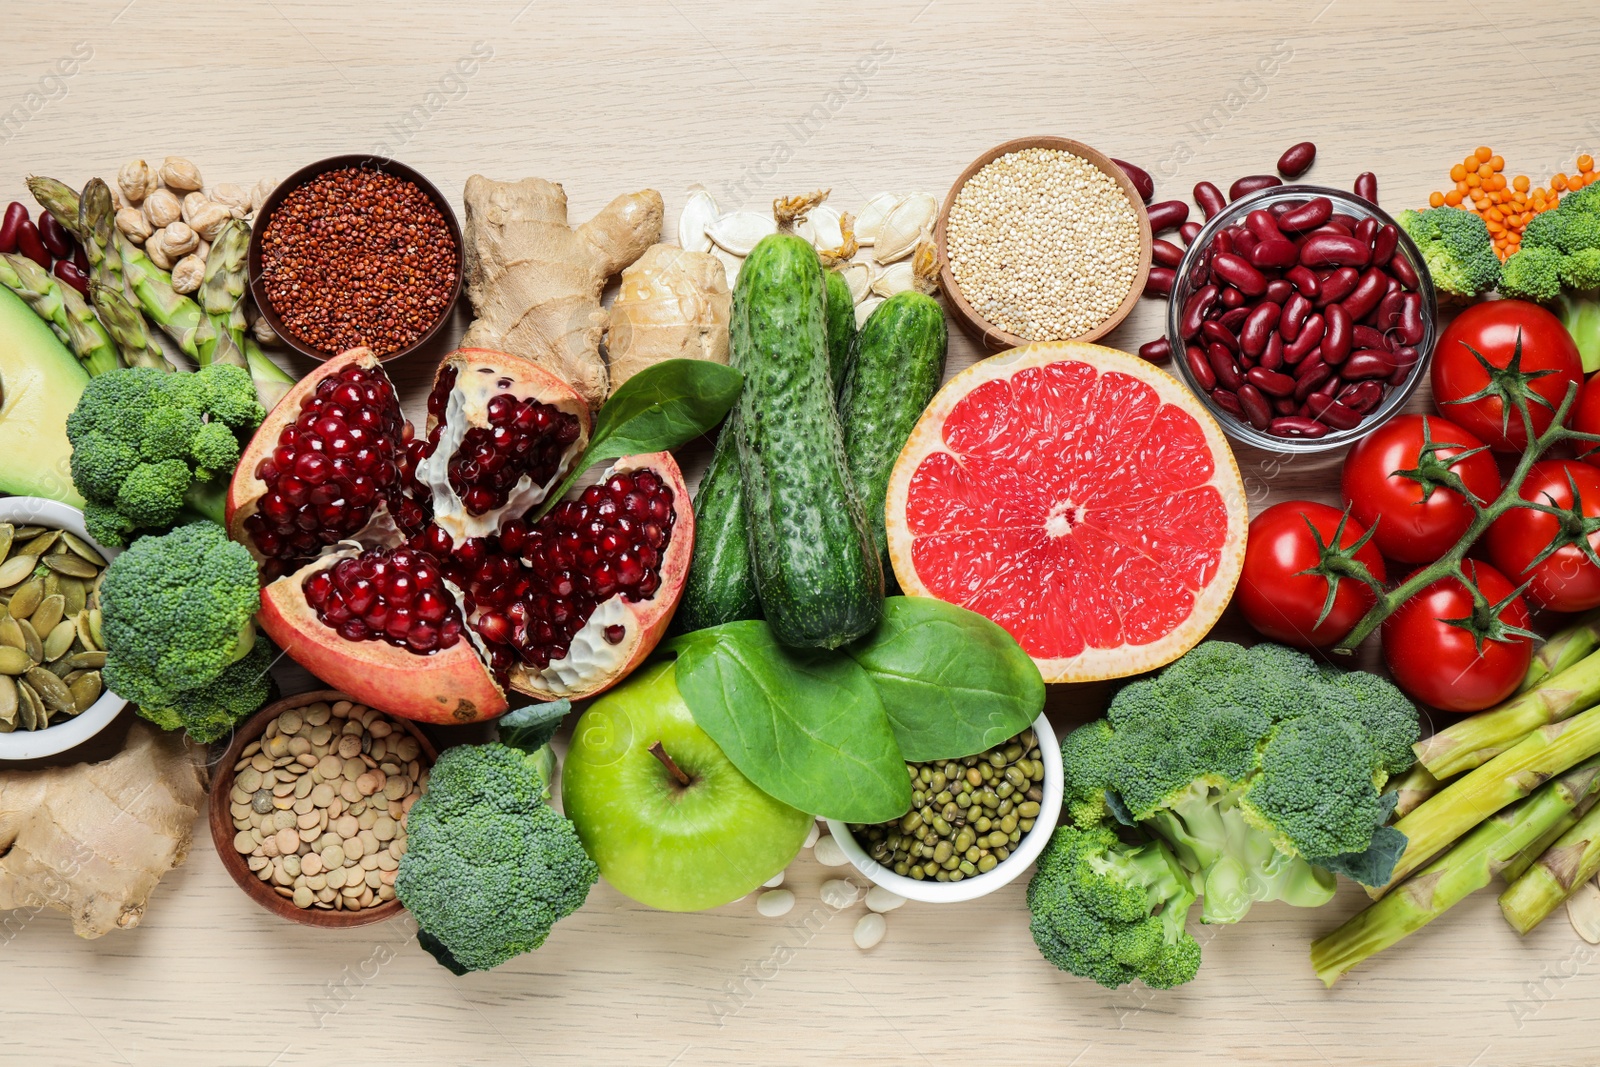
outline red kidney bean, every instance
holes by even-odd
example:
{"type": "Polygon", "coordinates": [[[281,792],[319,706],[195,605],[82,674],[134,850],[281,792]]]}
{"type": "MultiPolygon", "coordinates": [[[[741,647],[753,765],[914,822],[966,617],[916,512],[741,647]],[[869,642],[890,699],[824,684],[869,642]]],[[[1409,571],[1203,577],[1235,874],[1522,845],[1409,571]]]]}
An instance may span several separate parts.
{"type": "Polygon", "coordinates": [[[1303,242],[1299,251],[1299,260],[1301,264],[1314,268],[1339,267],[1365,267],[1371,259],[1371,250],[1366,243],[1355,238],[1334,233],[1319,232],[1311,235],[1303,242]]]}
{"type": "Polygon", "coordinates": [[[1358,286],[1341,302],[1353,321],[1364,320],[1378,305],[1385,290],[1388,278],[1379,268],[1370,268],[1361,276],[1358,286]]]}
{"type": "Polygon", "coordinates": [[[87,275],[89,268],[89,264],[85,250],[74,240],[73,259],[74,264],[83,272],[87,275]]]}
{"type": "Polygon", "coordinates": [[[1288,416],[1274,419],[1268,428],[1268,432],[1276,436],[1288,438],[1304,438],[1311,439],[1323,437],[1328,433],[1328,427],[1312,418],[1297,416],[1288,416]]]}
{"type": "Polygon", "coordinates": [[[1277,324],[1282,310],[1281,306],[1270,301],[1264,300],[1248,313],[1240,329],[1239,336],[1240,350],[1245,354],[1258,359],[1266,348],[1267,341],[1277,324]]]}
{"type": "Polygon", "coordinates": [[[1400,310],[1403,293],[1396,288],[1388,292],[1380,299],[1374,317],[1374,328],[1385,333],[1385,342],[1382,347],[1393,348],[1387,339],[1387,331],[1398,327],[1399,323],[1400,310]]]}
{"type": "Polygon", "coordinates": [[[1282,239],[1283,235],[1270,212],[1262,209],[1257,209],[1250,212],[1246,218],[1246,227],[1261,241],[1272,239],[1282,239]]]}
{"type": "Polygon", "coordinates": [[[56,277],[71,286],[84,296],[88,296],[88,279],[85,273],[74,263],[69,259],[63,259],[56,262],[53,271],[56,277]]]}
{"type": "Polygon", "coordinates": [[[1274,415],[1271,406],[1258,388],[1246,382],[1237,389],[1236,394],[1245,414],[1246,419],[1258,430],[1266,430],[1274,415]]]}
{"type": "Polygon", "coordinates": [[[1122,160],[1113,158],[1112,161],[1123,171],[1135,188],[1144,203],[1149,204],[1154,194],[1154,182],[1149,173],[1142,168],[1122,160]]]}
{"type": "Polygon", "coordinates": [[[1229,194],[1230,201],[1236,201],[1260,190],[1283,185],[1281,179],[1272,175],[1261,174],[1245,176],[1234,181],[1230,187],[1229,194]]]}
{"type": "Polygon", "coordinates": [[[1325,362],[1336,365],[1342,363],[1351,352],[1352,340],[1352,320],[1343,305],[1333,304],[1328,307],[1324,314],[1326,329],[1322,340],[1323,358],[1325,362]]]}
{"type": "Polygon", "coordinates": [[[1309,233],[1301,235],[1297,240],[1297,247],[1303,246],[1308,239],[1315,236],[1324,234],[1345,237],[1352,237],[1351,230],[1336,222],[1331,220],[1309,233]]]}
{"type": "Polygon", "coordinates": [[[1311,416],[1331,427],[1340,430],[1351,430],[1361,423],[1364,414],[1322,394],[1313,394],[1308,400],[1311,416]]]}
{"type": "Polygon", "coordinates": [[[1277,218],[1279,229],[1287,232],[1302,232],[1312,230],[1326,223],[1332,214],[1332,202],[1329,198],[1320,196],[1311,199],[1302,206],[1287,212],[1277,218]]]}
{"type": "Polygon", "coordinates": [[[1316,299],[1320,293],[1321,287],[1321,281],[1314,272],[1304,266],[1296,265],[1286,272],[1285,277],[1296,289],[1306,297],[1316,299]]]}
{"type": "Polygon", "coordinates": [[[1299,405],[1290,397],[1272,399],[1272,406],[1276,415],[1282,417],[1296,414],[1303,405],[1299,405]]]}
{"type": "Polygon", "coordinates": [[[1159,266],[1173,268],[1179,267],[1185,251],[1180,246],[1164,239],[1157,238],[1152,241],[1152,261],[1159,266]]]}
{"type": "Polygon", "coordinates": [[[1253,250],[1260,243],[1253,233],[1247,230],[1242,230],[1232,234],[1233,246],[1233,251],[1248,260],[1253,250]]]}
{"type": "Polygon", "coordinates": [[[1159,233],[1182,226],[1188,218],[1189,206],[1181,200],[1171,200],[1151,205],[1146,211],[1153,233],[1159,233]]]}
{"type": "Polygon", "coordinates": [[[1385,396],[1384,386],[1376,382],[1365,381],[1350,386],[1339,395],[1339,402],[1364,415],[1373,410],[1385,396]]]}
{"type": "Polygon", "coordinates": [[[28,208],[20,202],[11,202],[7,207],[0,225],[0,253],[12,254],[18,250],[18,231],[22,223],[29,220],[28,208]]]}
{"type": "Polygon", "coordinates": [[[1379,266],[1387,265],[1398,243],[1399,229],[1393,224],[1384,224],[1376,233],[1373,240],[1372,264],[1379,266]]]}
{"type": "Polygon", "coordinates": [[[1140,357],[1152,363],[1166,362],[1171,356],[1171,348],[1170,341],[1165,336],[1142,344],[1138,351],[1140,357]]]}
{"type": "Polygon", "coordinates": [[[1216,377],[1217,382],[1224,387],[1236,391],[1243,380],[1242,372],[1226,346],[1214,342],[1206,346],[1206,356],[1216,377]]]}
{"type": "Polygon", "coordinates": [[[1356,195],[1375,205],[1378,203],[1378,188],[1376,176],[1373,172],[1363,172],[1356,177],[1353,186],[1353,190],[1356,195]]]}
{"type": "Polygon", "coordinates": [[[16,237],[18,251],[48,271],[51,265],[51,259],[33,222],[25,220],[17,226],[16,237]]]}
{"type": "Polygon", "coordinates": [[[1294,179],[1302,175],[1311,167],[1316,155],[1316,147],[1313,142],[1305,141],[1296,144],[1285,150],[1277,162],[1277,169],[1285,178],[1294,179]]]}
{"type": "Polygon", "coordinates": [[[1232,252],[1219,252],[1212,260],[1211,268],[1214,275],[1238,289],[1247,296],[1259,296],[1265,292],[1267,279],[1243,257],[1232,252]]]}
{"type": "Polygon", "coordinates": [[[1235,288],[1229,286],[1222,289],[1219,302],[1224,308],[1233,309],[1240,307],[1245,299],[1244,295],[1235,288]]]}
{"type": "Polygon", "coordinates": [[[1395,365],[1397,372],[1409,372],[1418,360],[1419,356],[1415,348],[1408,345],[1403,345],[1391,350],[1391,358],[1395,365]]]}
{"type": "Polygon", "coordinates": [[[1192,245],[1194,241],[1203,228],[1201,224],[1197,222],[1186,222],[1178,228],[1180,238],[1186,247],[1192,245]]]}
{"type": "Polygon", "coordinates": [[[1354,291],[1361,278],[1361,273],[1352,267],[1343,267],[1321,279],[1321,288],[1320,295],[1314,299],[1316,306],[1320,308],[1342,300],[1354,291]]]}
{"type": "Polygon", "coordinates": [[[1325,330],[1325,316],[1315,313],[1304,319],[1293,342],[1285,345],[1285,361],[1290,364],[1299,364],[1309,351],[1321,343],[1325,330]]]}
{"type": "Polygon", "coordinates": [[[1294,266],[1298,262],[1299,254],[1294,244],[1284,238],[1269,238],[1258,242],[1250,252],[1249,258],[1252,265],[1265,269],[1286,269],[1294,266]]]}
{"type": "Polygon", "coordinates": [[[1312,308],[1312,302],[1298,292],[1291,295],[1286,302],[1276,330],[1285,342],[1292,342],[1297,336],[1302,324],[1312,308]]]}
{"type": "Polygon", "coordinates": [[[1397,250],[1390,258],[1387,265],[1389,270],[1405,289],[1415,291],[1419,290],[1419,278],[1412,264],[1403,252],[1397,250]]]}
{"type": "Polygon", "coordinates": [[[1236,419],[1243,421],[1246,417],[1244,410],[1237,397],[1233,392],[1220,388],[1216,388],[1210,392],[1210,397],[1216,405],[1226,411],[1236,419]]]}
{"type": "Polygon", "coordinates": [[[1421,342],[1425,333],[1425,326],[1422,314],[1422,303],[1420,295],[1415,293],[1405,293],[1402,297],[1399,323],[1400,335],[1407,346],[1414,346],[1421,342]]]}
{"type": "Polygon", "coordinates": [[[1291,211],[1303,206],[1306,202],[1302,200],[1282,200],[1274,203],[1266,209],[1273,217],[1275,221],[1291,211]]]}
{"type": "Polygon", "coordinates": [[[1215,234],[1211,245],[1208,251],[1211,255],[1221,252],[1231,252],[1233,248],[1233,241],[1232,234],[1227,230],[1222,230],[1215,234]]]}
{"type": "Polygon", "coordinates": [[[1316,390],[1334,376],[1334,369],[1319,360],[1306,362],[1305,367],[1311,371],[1303,377],[1297,376],[1297,385],[1293,395],[1295,400],[1303,402],[1316,390]]]}
{"type": "Polygon", "coordinates": [[[53,215],[41,211],[37,226],[41,240],[47,250],[54,259],[69,259],[71,255],[70,237],[53,215]]]}
{"type": "Polygon", "coordinates": [[[1348,234],[1354,234],[1355,228],[1361,220],[1356,216],[1344,213],[1335,213],[1330,218],[1328,224],[1336,227],[1348,234]]]}
{"type": "Polygon", "coordinates": [[[1286,374],[1257,366],[1246,372],[1246,380],[1262,391],[1275,397],[1286,397],[1292,394],[1296,383],[1294,378],[1286,374]]]}
{"type": "Polygon", "coordinates": [[[1251,309],[1245,305],[1234,308],[1230,308],[1214,320],[1225,329],[1236,334],[1249,314],[1251,309]]]}
{"type": "Polygon", "coordinates": [[[1377,348],[1388,347],[1388,340],[1382,333],[1373,327],[1358,324],[1353,327],[1353,348],[1377,348]]]}
{"type": "Polygon", "coordinates": [[[1207,284],[1191,294],[1184,306],[1180,321],[1180,335],[1186,340],[1193,339],[1199,332],[1203,321],[1211,306],[1215,304],[1220,294],[1219,287],[1214,284],[1207,284]]]}
{"type": "MultiPolygon", "coordinates": [[[[1313,358],[1308,358],[1293,369],[1292,374],[1298,383],[1316,375],[1320,369],[1330,369],[1320,357],[1320,348],[1317,348],[1317,355],[1313,358]]],[[[1318,386],[1327,379],[1319,377],[1317,382],[1318,386]]],[[[1310,386],[1307,391],[1315,388],[1315,386],[1310,386]]]]}
{"type": "Polygon", "coordinates": [[[1216,387],[1216,376],[1207,359],[1204,350],[1192,344],[1185,347],[1185,362],[1196,384],[1202,391],[1209,392],[1216,387]]]}
{"type": "Polygon", "coordinates": [[[1165,297],[1170,295],[1175,279],[1175,273],[1172,269],[1164,267],[1151,267],[1143,295],[1165,297]]]}
{"type": "Polygon", "coordinates": [[[1351,353],[1340,368],[1341,376],[1348,381],[1382,378],[1387,378],[1396,369],[1392,356],[1386,349],[1364,349],[1351,353]]]}
{"type": "Polygon", "coordinates": [[[1237,337],[1217,320],[1208,320],[1202,324],[1201,337],[1207,344],[1214,343],[1223,345],[1232,353],[1237,353],[1240,347],[1237,337]]]}
{"type": "Polygon", "coordinates": [[[1360,220],[1352,230],[1352,235],[1367,244],[1371,248],[1374,236],[1378,228],[1378,221],[1371,216],[1360,220]]]}
{"type": "Polygon", "coordinates": [[[1203,211],[1207,220],[1213,218],[1226,207],[1226,202],[1219,188],[1214,184],[1207,181],[1201,181],[1194,186],[1192,194],[1195,202],[1203,211]]]}
{"type": "Polygon", "coordinates": [[[1258,365],[1269,370],[1276,370],[1284,365],[1284,346],[1282,338],[1277,332],[1272,332],[1269,336],[1265,347],[1259,359],[1258,365]]]}
{"type": "Polygon", "coordinates": [[[1279,278],[1269,281],[1263,296],[1264,299],[1281,306],[1294,292],[1293,286],[1284,279],[1279,278]]]}

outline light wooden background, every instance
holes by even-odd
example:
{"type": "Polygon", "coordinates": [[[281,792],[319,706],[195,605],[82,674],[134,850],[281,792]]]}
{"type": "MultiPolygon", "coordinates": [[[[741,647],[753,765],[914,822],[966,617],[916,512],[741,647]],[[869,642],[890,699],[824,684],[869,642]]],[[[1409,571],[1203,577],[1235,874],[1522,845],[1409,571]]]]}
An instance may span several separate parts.
{"type": "MultiPolygon", "coordinates": [[[[1321,148],[1312,180],[1345,187],[1359,170],[1377,171],[1385,207],[1416,206],[1467,148],[1486,142],[1538,179],[1600,145],[1600,114],[1591,85],[1600,57],[1593,5],[1300,0],[1268,4],[906,0],[752,6],[727,0],[563,4],[545,0],[363,4],[308,0],[61,0],[8,6],[0,23],[0,113],[17,106],[26,117],[0,129],[0,201],[21,196],[24,175],[44,173],[78,184],[135,156],[189,155],[211,181],[251,182],[335,153],[378,149],[419,167],[456,199],[468,174],[559,179],[583,218],[619,192],[652,185],[666,196],[670,224],[690,182],[704,182],[728,204],[742,179],[749,203],[825,185],[847,209],[886,189],[943,192],[967,161],[995,142],[1034,132],[1071,136],[1150,168],[1165,199],[1195,183],[1267,170],[1285,145],[1310,137],[1321,148]],[[72,51],[92,54],[72,78],[45,78],[72,51]],[[493,52],[467,78],[447,77],[474,49],[493,52]]],[[[1309,969],[1306,944],[1364,901],[1350,888],[1317,913],[1260,905],[1241,927],[1200,929],[1206,961],[1196,982],[1167,994],[1106,990],[1050,969],[1028,939],[1021,884],[958,910],[911,904],[889,916],[887,940],[867,954],[850,943],[860,906],[835,915],[816,896],[826,872],[806,856],[789,875],[800,904],[784,921],[759,918],[749,899],[700,916],[653,913],[602,885],[541,951],[486,974],[455,979],[412,946],[406,926],[340,933],[289,926],[256,909],[227,879],[205,839],[162,885],[141,928],[82,943],[54,913],[0,928],[0,1061],[30,1064],[917,1064],[968,1062],[1100,1065],[1144,1062],[1475,1065],[1599,1063],[1600,951],[1578,942],[1562,918],[1518,942],[1486,893],[1326,992],[1309,969]]],[[[1294,494],[1333,498],[1338,459],[1275,462],[1256,453],[1240,457],[1255,503],[1294,494]]],[[[1159,331],[1159,309],[1148,302],[1108,342],[1130,350],[1159,331]]],[[[1097,709],[1101,692],[1055,692],[1051,707],[1063,724],[1097,709]]],[[[429,365],[395,367],[416,403],[429,365]]],[[[951,371],[974,358],[958,338],[951,371]]]]}

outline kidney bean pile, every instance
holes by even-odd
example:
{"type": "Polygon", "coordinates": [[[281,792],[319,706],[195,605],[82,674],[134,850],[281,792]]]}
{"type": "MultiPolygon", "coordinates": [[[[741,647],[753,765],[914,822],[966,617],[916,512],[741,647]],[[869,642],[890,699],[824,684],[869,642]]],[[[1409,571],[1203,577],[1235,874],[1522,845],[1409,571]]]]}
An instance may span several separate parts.
{"type": "Polygon", "coordinates": [[[0,253],[20,253],[86,296],[88,291],[87,277],[88,263],[84,252],[74,237],[69,233],[47,212],[41,210],[37,224],[31,219],[27,206],[19,202],[10,202],[0,220],[0,253]]]}

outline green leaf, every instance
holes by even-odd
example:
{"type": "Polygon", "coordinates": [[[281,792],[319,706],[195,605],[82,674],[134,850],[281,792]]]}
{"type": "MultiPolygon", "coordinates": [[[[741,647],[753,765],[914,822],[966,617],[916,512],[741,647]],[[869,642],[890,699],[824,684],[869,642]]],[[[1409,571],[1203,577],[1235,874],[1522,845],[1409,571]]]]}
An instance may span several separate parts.
{"type": "Polygon", "coordinates": [[[911,806],[910,782],[888,718],[870,678],[851,658],[827,651],[786,649],[777,642],[764,622],[747,621],[726,624],[679,637],[668,646],[678,654],[675,683],[697,722],[744,775],[766,793],[808,813],[855,823],[877,823],[901,817],[911,806]]]}
{"type": "Polygon", "coordinates": [[[604,403],[597,416],[589,443],[561,485],[547,496],[534,519],[541,517],[566,495],[583,473],[597,464],[629,455],[672,450],[709,431],[721,421],[738,397],[743,379],[741,373],[727,366],[702,360],[672,359],[653,365],[630,378],[604,403]]]}
{"type": "Polygon", "coordinates": [[[952,604],[926,597],[889,597],[885,602],[885,619],[874,632],[843,650],[867,672],[878,691],[905,759],[915,761],[959,758],[981,752],[1024,731],[1042,712],[1046,688],[1036,664],[1005,630],[987,618],[952,604]]]}
{"type": "Polygon", "coordinates": [[[557,731],[563,719],[571,710],[570,700],[561,699],[550,703],[531,705],[511,711],[496,722],[500,743],[532,754],[547,744],[557,731]]]}

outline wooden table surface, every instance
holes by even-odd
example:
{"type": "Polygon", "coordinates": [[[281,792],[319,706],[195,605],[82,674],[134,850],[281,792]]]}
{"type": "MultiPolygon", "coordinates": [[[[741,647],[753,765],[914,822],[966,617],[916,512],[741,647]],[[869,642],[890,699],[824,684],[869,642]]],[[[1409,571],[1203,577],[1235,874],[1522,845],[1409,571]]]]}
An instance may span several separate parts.
{"type": "MultiPolygon", "coordinates": [[[[1296,0],[1270,5],[1079,0],[976,5],[933,0],[757,6],[733,1],[579,4],[524,0],[363,5],[322,0],[113,0],[8,6],[0,31],[0,201],[22,197],[25,174],[50,174],[77,185],[134,157],[190,156],[210,181],[253,182],[331,154],[374,150],[416,165],[456,200],[469,174],[561,180],[580,219],[620,192],[654,186],[667,198],[669,230],[691,182],[705,183],[727,208],[824,185],[851,210],[882,190],[943,192],[968,160],[999,140],[1040,132],[1077,138],[1155,173],[1160,198],[1184,195],[1194,182],[1268,170],[1284,146],[1309,137],[1320,146],[1312,180],[1337,186],[1373,169],[1390,210],[1418,204],[1468,148],[1486,142],[1537,179],[1600,147],[1600,119],[1586,86],[1600,62],[1592,5],[1296,0]]],[[[1107,991],[1049,968],[1030,943],[1021,882],[978,902],[948,909],[912,904],[888,916],[888,938],[865,954],[850,939],[861,905],[835,914],[816,893],[827,872],[805,854],[789,872],[799,903],[783,920],[760,918],[749,899],[698,916],[655,913],[601,885],[540,951],[488,973],[455,979],[413,946],[407,923],[342,933],[291,926],[266,915],[233,887],[203,836],[186,864],[163,882],[140,929],[83,942],[53,913],[0,925],[0,1061],[33,1064],[901,1064],[968,1062],[1098,1065],[1136,1062],[1483,1065],[1600,1063],[1591,1023],[1600,1005],[1600,950],[1579,942],[1561,917],[1519,942],[1485,892],[1327,991],[1309,969],[1306,944],[1365,902],[1352,886],[1315,913],[1263,904],[1236,928],[1197,928],[1206,958],[1198,980],[1173,992],[1107,991]]],[[[1253,508],[1285,495],[1333,498],[1338,460],[1243,455],[1253,508]]],[[[1146,301],[1108,343],[1130,350],[1159,332],[1160,308],[1146,301]]],[[[1059,690],[1050,707],[1063,726],[1097,710],[1104,692],[1059,690]]],[[[432,366],[420,357],[395,368],[414,407],[432,366]]],[[[972,362],[973,346],[954,339],[951,372],[972,362]]]]}

